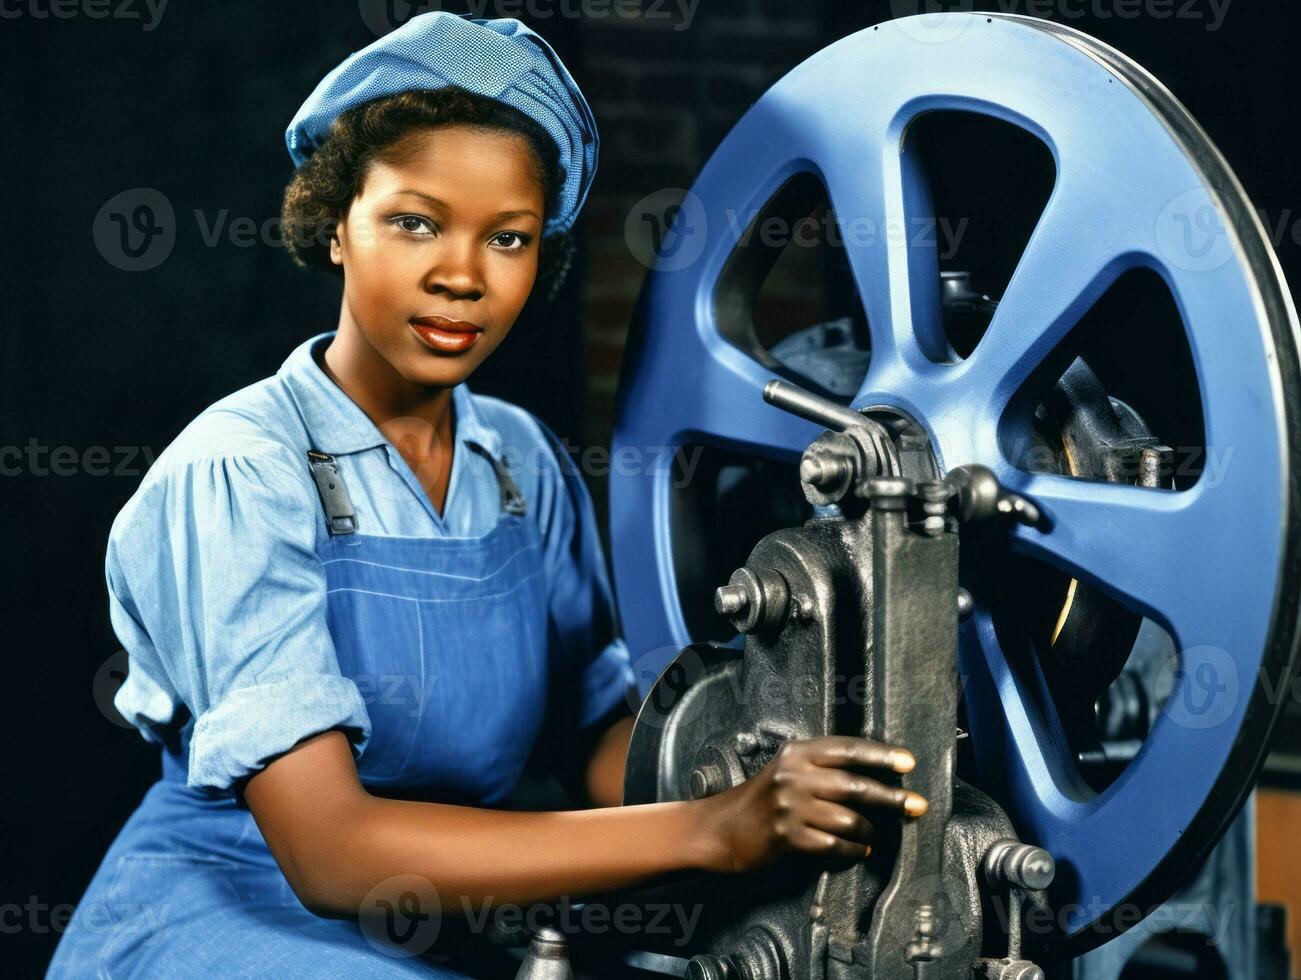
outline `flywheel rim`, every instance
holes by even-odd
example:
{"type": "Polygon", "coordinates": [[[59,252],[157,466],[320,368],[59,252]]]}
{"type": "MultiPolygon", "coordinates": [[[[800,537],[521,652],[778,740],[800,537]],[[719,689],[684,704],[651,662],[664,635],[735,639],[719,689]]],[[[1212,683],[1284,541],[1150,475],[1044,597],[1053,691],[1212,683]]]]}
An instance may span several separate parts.
{"type": "MultiPolygon", "coordinates": [[[[1012,122],[1040,137],[1054,153],[1059,179],[987,334],[999,362],[980,356],[984,342],[957,364],[937,360],[939,315],[916,282],[930,274],[934,256],[885,244],[849,254],[872,333],[872,366],[852,405],[891,404],[927,426],[944,468],[975,461],[990,466],[1008,486],[1041,502],[1054,522],[1053,531],[1015,530],[1014,547],[1112,591],[1167,627],[1186,654],[1184,685],[1205,666],[1238,683],[1215,726],[1163,714],[1138,759],[1106,792],[1091,799],[1075,796],[1052,746],[1053,732],[1009,671],[988,613],[980,610],[965,627],[960,655],[977,753],[1006,772],[1010,812],[1024,838],[1052,850],[1064,871],[1056,895],[1062,951],[1080,953],[1119,932],[1118,907],[1147,909],[1168,897],[1185,871],[1210,848],[1248,792],[1282,701],[1266,697],[1259,672],[1278,690],[1295,666],[1301,562],[1297,475],[1301,470],[1301,406],[1287,396],[1297,377],[1297,315],[1257,216],[1217,150],[1174,97],[1126,57],[1072,29],[1013,15],[938,14],[889,22],[838,41],[790,72],[750,109],[704,167],[684,208],[687,216],[760,208],[791,175],[812,171],[825,183],[838,214],[900,221],[919,192],[902,150],[907,125],[925,111],[963,108],[1012,122]],[[1111,485],[1104,498],[1092,484],[1019,471],[1008,459],[1005,408],[1028,373],[1123,271],[1141,264],[1162,274],[1177,297],[1202,384],[1207,447],[1235,447],[1241,462],[1214,487],[1206,478],[1178,493],[1111,485]],[[1227,254],[1214,268],[1169,237],[1180,211],[1201,216],[1208,206],[1220,225],[1227,254]],[[1219,571],[1218,589],[1201,589],[1200,607],[1169,591],[1170,571],[1190,568],[1219,571]],[[1139,134],[1148,173],[1113,150],[1130,127],[1139,134]],[[1144,564],[1124,550],[1154,529],[1164,543],[1144,564]],[[829,108],[826,92],[846,89],[868,102],[829,108]],[[1172,773],[1157,806],[1145,768],[1172,773]],[[1070,255],[1078,272],[1052,266],[1052,256],[1070,255]],[[1037,318],[1050,321],[1042,333],[1016,330],[1037,318]],[[929,41],[927,24],[941,24],[943,41],[929,41]],[[1268,602],[1247,586],[1269,582],[1268,602]],[[1093,193],[1100,180],[1108,181],[1109,200],[1093,193]],[[1129,213],[1089,214],[1123,204],[1129,213]]],[[[641,323],[621,388],[615,447],[707,443],[790,459],[818,434],[815,427],[763,405],[758,394],[771,372],[720,335],[713,293],[730,249],[726,226],[706,228],[696,262],[656,268],[638,304],[641,323]]],[[[614,561],[626,631],[635,654],[646,653],[643,691],[671,654],[690,642],[677,600],[668,517],[669,474],[645,472],[610,479],[614,561]]]]}

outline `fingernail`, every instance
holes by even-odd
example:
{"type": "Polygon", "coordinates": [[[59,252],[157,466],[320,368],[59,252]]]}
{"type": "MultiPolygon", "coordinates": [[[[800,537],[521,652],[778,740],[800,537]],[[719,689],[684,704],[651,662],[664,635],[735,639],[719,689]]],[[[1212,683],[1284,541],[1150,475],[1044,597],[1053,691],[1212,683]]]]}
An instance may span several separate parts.
{"type": "Polygon", "coordinates": [[[904,808],[907,815],[915,817],[923,815],[928,810],[928,803],[926,799],[920,795],[915,793],[910,793],[905,802],[904,808]]]}
{"type": "Polygon", "coordinates": [[[871,855],[872,851],[872,847],[868,844],[864,849],[864,857],[871,855]]]}
{"type": "Polygon", "coordinates": [[[896,772],[905,773],[911,771],[916,765],[915,757],[909,752],[905,750],[896,749],[891,752],[891,766],[896,772]]]}

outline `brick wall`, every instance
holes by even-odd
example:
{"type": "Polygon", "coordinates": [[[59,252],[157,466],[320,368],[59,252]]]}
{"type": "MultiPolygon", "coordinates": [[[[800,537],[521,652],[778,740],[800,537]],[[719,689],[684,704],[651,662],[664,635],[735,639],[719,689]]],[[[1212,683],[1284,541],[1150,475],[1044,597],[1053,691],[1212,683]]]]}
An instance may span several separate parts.
{"type": "MultiPolygon", "coordinates": [[[[577,72],[598,120],[602,142],[600,168],[586,209],[587,261],[583,310],[589,408],[583,439],[590,445],[609,444],[615,392],[633,304],[647,270],[625,240],[625,223],[636,202],[663,188],[688,188],[705,160],[747,107],[779,77],[838,35],[830,10],[837,0],[702,0],[686,23],[676,17],[588,18],[580,26],[581,63],[577,72]]],[[[647,1],[644,11],[658,8],[647,1]]]]}

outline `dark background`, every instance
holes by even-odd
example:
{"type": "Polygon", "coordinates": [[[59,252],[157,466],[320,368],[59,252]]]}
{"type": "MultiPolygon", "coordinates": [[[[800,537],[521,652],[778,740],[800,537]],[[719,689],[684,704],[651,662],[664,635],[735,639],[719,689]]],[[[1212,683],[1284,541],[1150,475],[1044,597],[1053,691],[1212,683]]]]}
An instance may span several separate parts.
{"type": "MultiPolygon", "coordinates": [[[[74,905],[111,839],[157,773],[157,751],[101,711],[116,686],[104,666],[119,648],[108,621],[102,562],[108,528],[148,463],[194,415],[218,397],[274,372],[296,342],[336,324],[340,291],[335,279],[295,269],[274,243],[237,244],[228,237],[229,221],[274,219],[291,166],[283,145],[283,128],[320,77],[350,51],[370,43],[376,5],[352,0],[171,0],[152,31],[142,2],[131,5],[138,18],[46,17],[50,0],[4,0],[0,5],[0,172],[6,199],[0,229],[4,383],[0,387],[0,446],[21,448],[23,460],[0,477],[5,532],[0,557],[0,623],[4,623],[3,719],[6,742],[0,851],[0,905],[23,907],[0,920],[0,965],[8,975],[38,975],[59,937],[49,910],[74,905]],[[175,246],[167,260],[149,271],[124,272],[97,246],[93,231],[101,209],[117,195],[140,188],[156,188],[174,207],[175,246]],[[210,245],[203,233],[223,220],[223,233],[210,245]],[[46,453],[32,464],[31,444],[46,453]]],[[[642,270],[628,258],[622,230],[628,200],[690,178],[734,118],[768,83],[825,43],[908,6],[843,0],[799,4],[749,0],[703,0],[689,29],[628,41],[632,29],[556,16],[532,22],[560,52],[593,103],[603,132],[602,172],[581,225],[579,264],[565,292],[548,308],[531,309],[473,385],[530,408],[575,443],[605,440],[627,317],[642,270]],[[743,44],[714,44],[724,29],[751,40],[743,44]]],[[[1301,282],[1295,60],[1301,17],[1297,4],[1234,0],[1217,31],[1204,20],[1061,14],[1087,8],[1112,10],[1104,0],[1067,0],[1042,11],[1118,46],[1166,82],[1218,143],[1271,227],[1283,230],[1276,245],[1290,279],[1301,282]]]]}

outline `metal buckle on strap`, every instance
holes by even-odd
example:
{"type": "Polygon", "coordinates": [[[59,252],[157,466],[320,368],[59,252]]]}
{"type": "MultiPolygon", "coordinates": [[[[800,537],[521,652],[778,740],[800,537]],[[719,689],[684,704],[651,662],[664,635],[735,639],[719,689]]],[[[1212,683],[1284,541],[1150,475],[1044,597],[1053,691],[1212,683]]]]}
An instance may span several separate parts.
{"type": "Polygon", "coordinates": [[[308,450],[307,455],[310,469],[325,511],[327,528],[331,535],[344,535],[356,533],[357,520],[349,494],[333,456],[316,450],[308,450]]]}
{"type": "Polygon", "coordinates": [[[493,468],[499,485],[501,509],[503,513],[519,516],[525,515],[527,510],[525,498],[504,463],[484,447],[475,442],[466,442],[469,446],[489,461],[493,468]]]}
{"type": "Polygon", "coordinates": [[[505,513],[522,516],[526,514],[526,502],[522,494],[513,483],[509,487],[502,486],[502,509],[505,513]]]}

